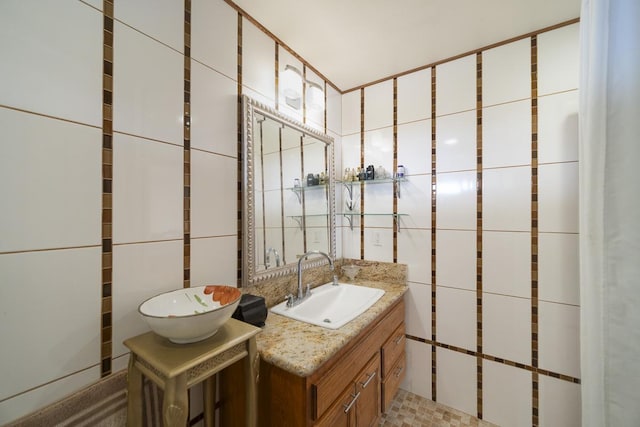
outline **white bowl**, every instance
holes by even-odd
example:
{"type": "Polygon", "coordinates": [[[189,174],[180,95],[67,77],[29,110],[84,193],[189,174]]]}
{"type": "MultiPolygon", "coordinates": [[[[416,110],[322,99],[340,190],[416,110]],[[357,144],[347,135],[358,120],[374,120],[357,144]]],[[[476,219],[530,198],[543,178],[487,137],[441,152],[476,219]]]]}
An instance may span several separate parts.
{"type": "Polygon", "coordinates": [[[148,299],[139,305],[138,310],[153,331],[175,343],[183,344],[201,341],[214,335],[223,324],[231,317],[239,303],[241,296],[240,290],[234,287],[223,285],[209,285],[196,287],[179,289],[163,293],[148,299]]]}

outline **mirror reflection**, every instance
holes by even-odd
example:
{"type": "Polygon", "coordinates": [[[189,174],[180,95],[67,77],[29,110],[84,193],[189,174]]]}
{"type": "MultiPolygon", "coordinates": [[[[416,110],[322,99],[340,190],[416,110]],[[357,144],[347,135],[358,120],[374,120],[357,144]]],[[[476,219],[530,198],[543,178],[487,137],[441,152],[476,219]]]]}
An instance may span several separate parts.
{"type": "MultiPolygon", "coordinates": [[[[243,125],[245,150],[244,163],[244,230],[245,286],[266,277],[273,277],[295,271],[298,258],[308,250],[319,250],[335,256],[334,204],[333,197],[334,191],[333,142],[331,138],[289,118],[245,96],[243,100],[244,110],[244,121],[243,125]]],[[[311,264],[319,260],[310,260],[311,264]]]]}

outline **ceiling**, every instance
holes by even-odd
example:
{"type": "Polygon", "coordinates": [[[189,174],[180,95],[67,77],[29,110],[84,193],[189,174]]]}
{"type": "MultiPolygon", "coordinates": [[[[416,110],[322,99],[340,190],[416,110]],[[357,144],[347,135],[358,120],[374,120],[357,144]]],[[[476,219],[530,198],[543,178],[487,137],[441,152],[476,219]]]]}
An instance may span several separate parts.
{"type": "Polygon", "coordinates": [[[232,0],[240,7],[303,58],[327,79],[343,91],[400,73],[579,17],[581,0],[307,0],[232,0]]]}

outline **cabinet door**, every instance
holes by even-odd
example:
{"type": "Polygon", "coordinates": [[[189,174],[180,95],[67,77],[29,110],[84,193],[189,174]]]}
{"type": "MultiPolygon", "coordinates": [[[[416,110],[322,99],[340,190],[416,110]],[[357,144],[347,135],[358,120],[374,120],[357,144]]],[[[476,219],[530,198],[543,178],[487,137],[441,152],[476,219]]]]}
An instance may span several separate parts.
{"type": "Polygon", "coordinates": [[[356,426],[355,412],[356,408],[356,403],[359,398],[354,385],[348,387],[330,408],[326,410],[323,416],[315,425],[317,427],[352,427],[356,426]]]}
{"type": "Polygon", "coordinates": [[[379,352],[376,352],[364,369],[359,375],[355,385],[356,389],[360,394],[356,407],[356,423],[358,427],[370,427],[376,425],[380,414],[380,357],[379,352]]]}

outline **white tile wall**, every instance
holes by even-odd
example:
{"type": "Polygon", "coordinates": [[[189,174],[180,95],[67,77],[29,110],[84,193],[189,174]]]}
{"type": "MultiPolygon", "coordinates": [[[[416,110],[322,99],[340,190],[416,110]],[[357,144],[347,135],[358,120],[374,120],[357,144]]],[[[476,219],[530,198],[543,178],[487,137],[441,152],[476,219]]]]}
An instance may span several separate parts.
{"type": "Polygon", "coordinates": [[[483,109],[482,126],[483,137],[482,142],[482,162],[483,168],[489,168],[511,166],[527,165],[531,163],[531,108],[529,100],[503,104],[483,109]]]}
{"type": "Polygon", "coordinates": [[[393,227],[393,216],[387,215],[393,212],[393,191],[391,182],[386,183],[372,184],[365,184],[364,190],[365,208],[365,214],[387,214],[382,216],[366,215],[364,219],[366,227],[393,227]]]}
{"type": "Polygon", "coordinates": [[[525,427],[531,425],[532,411],[532,374],[525,370],[483,359],[482,372],[482,393],[483,397],[482,406],[483,420],[502,426],[518,426],[525,427]]]}
{"type": "Polygon", "coordinates": [[[581,398],[580,385],[546,376],[539,376],[539,421],[541,427],[563,426],[570,427],[577,427],[582,425],[581,420],[581,398]]]}
{"type": "Polygon", "coordinates": [[[432,399],[431,376],[432,350],[430,345],[414,340],[406,340],[406,374],[404,379],[400,386],[403,389],[428,399],[432,399]]]}
{"type": "Polygon", "coordinates": [[[115,19],[116,19],[134,28],[184,54],[184,6],[181,2],[177,2],[172,0],[139,0],[134,2],[124,2],[117,5],[114,9],[115,19]]]}
{"type": "Polygon", "coordinates": [[[579,46],[579,24],[574,24],[541,34],[537,38],[538,66],[538,96],[543,96],[552,93],[574,89],[578,88],[580,51],[579,46]]]}
{"type": "Polygon", "coordinates": [[[190,135],[191,147],[225,155],[237,158],[238,153],[237,134],[237,83],[200,63],[192,60],[191,65],[191,120],[190,135]]]}
{"type": "Polygon", "coordinates": [[[408,267],[408,281],[426,284],[431,284],[431,230],[403,229],[398,235],[398,254],[397,252],[398,263],[406,264],[408,267]]]}
{"type": "Polygon", "coordinates": [[[432,160],[431,155],[431,120],[429,119],[399,125],[397,128],[398,164],[404,165],[407,174],[412,175],[418,174],[431,173],[431,164],[432,160]]]}
{"type": "Polygon", "coordinates": [[[436,116],[440,116],[463,111],[476,109],[476,55],[470,55],[465,57],[436,66],[436,116]]]}
{"type": "Polygon", "coordinates": [[[555,233],[539,233],[538,242],[539,253],[538,258],[538,279],[539,299],[551,302],[579,305],[580,301],[579,266],[579,236],[575,234],[555,233]]]}
{"type": "MultiPolygon", "coordinates": [[[[342,95],[331,86],[327,84],[326,103],[327,129],[333,134],[334,133],[339,135],[342,134],[342,95]]],[[[339,151],[339,145],[336,145],[336,155],[339,151]]],[[[341,164],[337,162],[336,165],[341,164]]]]}
{"type": "Polygon", "coordinates": [[[541,164],[546,163],[574,161],[578,161],[578,90],[541,97],[538,101],[538,159],[541,164]]]}
{"type": "Polygon", "coordinates": [[[500,294],[525,298],[531,298],[531,236],[529,232],[523,233],[483,231],[482,237],[483,241],[482,254],[482,281],[483,291],[500,294]]]}
{"type": "Polygon", "coordinates": [[[235,185],[238,179],[237,174],[237,159],[212,154],[192,149],[191,156],[191,238],[237,234],[237,211],[231,207],[237,204],[237,190],[235,185]],[[229,209],[221,209],[221,207],[229,207],[229,209]]]}
{"type": "MultiPolygon", "coordinates": [[[[471,291],[437,286],[436,293],[436,337],[437,341],[443,343],[475,351],[477,331],[476,322],[476,291],[471,291]]],[[[448,377],[444,376],[445,381],[452,381],[448,377]]],[[[437,385],[440,387],[440,380],[437,385]]]]}
{"type": "Polygon", "coordinates": [[[527,365],[531,365],[531,299],[521,298],[491,294],[483,292],[482,310],[483,352],[487,354],[508,360],[523,363],[527,365]]]}
{"type": "Polygon", "coordinates": [[[476,290],[476,231],[444,230],[437,230],[436,235],[436,284],[461,289],[476,290]]]}
{"type": "Polygon", "coordinates": [[[0,49],[4,57],[0,82],[0,104],[94,125],[101,126],[102,108],[101,100],[102,84],[102,13],[80,2],[64,2],[48,1],[35,3],[17,0],[2,1],[0,16],[0,49]],[[65,21],[74,25],[64,25],[65,21]]]}
{"type": "Polygon", "coordinates": [[[423,283],[408,282],[409,290],[404,296],[405,306],[405,322],[406,334],[425,339],[431,340],[432,335],[431,324],[431,286],[423,283]]]}
{"type": "Polygon", "coordinates": [[[101,229],[100,218],[96,213],[100,211],[102,194],[101,179],[101,131],[96,128],[21,112],[0,107],[0,135],[4,143],[0,145],[0,192],[3,196],[4,209],[0,212],[0,252],[93,245],[100,244],[101,229]]]}
{"type": "Polygon", "coordinates": [[[412,73],[397,78],[397,92],[398,104],[397,119],[399,124],[401,124],[431,118],[431,70],[430,68],[412,73]]]}
{"type": "Polygon", "coordinates": [[[538,169],[538,182],[539,232],[555,232],[578,233],[578,162],[540,165],[538,169]]]}
{"type": "Polygon", "coordinates": [[[88,368],[99,363],[100,355],[100,317],[95,314],[100,312],[101,252],[99,247],[18,253],[0,255],[0,282],[8,286],[2,286],[3,320],[0,324],[0,335],[3,339],[2,363],[0,369],[3,384],[0,390],[0,400],[29,389],[88,368]]]}
{"type": "Polygon", "coordinates": [[[442,348],[436,348],[436,360],[437,402],[457,409],[472,415],[476,414],[477,410],[477,389],[476,366],[477,362],[475,357],[442,348]]]}
{"type": "Polygon", "coordinates": [[[437,119],[436,164],[437,173],[466,170],[476,170],[476,111],[469,111],[441,117],[437,119]]]}
{"type": "Polygon", "coordinates": [[[183,99],[183,55],[123,24],[115,21],[114,33],[113,130],[176,144],[183,144],[183,116],[184,112],[183,99]]]}
{"type": "Polygon", "coordinates": [[[356,90],[347,93],[342,96],[342,136],[359,133],[361,129],[361,94],[360,90],[356,90]]]}
{"type": "Polygon", "coordinates": [[[482,101],[484,106],[489,106],[532,97],[531,96],[531,42],[530,37],[482,52],[482,101]]]}
{"type": "Polygon", "coordinates": [[[183,287],[183,240],[156,242],[138,244],[116,245],[113,248],[112,308],[112,329],[113,355],[118,356],[130,352],[122,343],[126,339],[151,330],[138,311],[138,306],[147,299],[161,293],[183,287]]]}
{"type": "Polygon", "coordinates": [[[401,217],[402,228],[423,228],[421,229],[431,228],[431,175],[413,175],[408,177],[400,185],[400,192],[401,196],[397,201],[398,212],[408,216],[401,217]]]}
{"type": "Polygon", "coordinates": [[[382,165],[389,174],[393,169],[393,151],[394,147],[393,136],[393,128],[389,127],[365,132],[364,137],[364,166],[372,165],[376,168],[382,165]]]}
{"type": "Polygon", "coordinates": [[[364,90],[365,107],[364,114],[364,126],[365,131],[393,126],[393,80],[388,80],[381,83],[366,87],[364,90]]]}
{"type": "MultiPolygon", "coordinates": [[[[222,1],[192,0],[191,7],[191,52],[192,58],[205,64],[232,79],[237,79],[237,46],[238,32],[237,28],[238,14],[231,6],[222,1]]],[[[192,90],[191,95],[195,95],[192,90]]]]}
{"type": "Polygon", "coordinates": [[[243,35],[242,45],[243,53],[242,73],[243,85],[259,93],[270,101],[268,105],[274,108],[276,95],[275,90],[275,42],[248,20],[244,19],[242,27],[243,35]]]}
{"type": "Polygon", "coordinates": [[[580,378],[580,366],[579,323],[580,311],[579,307],[561,304],[539,301],[538,311],[539,367],[554,372],[580,378]]]}
{"type": "MultiPolygon", "coordinates": [[[[367,227],[365,230],[364,240],[365,250],[365,259],[374,261],[389,262],[393,262],[393,230],[390,228],[371,228],[367,227]]],[[[365,225],[370,222],[370,217],[365,217],[365,225]]]]}
{"type": "Polygon", "coordinates": [[[142,139],[115,133],[113,140],[114,153],[113,180],[113,243],[127,243],[157,240],[179,239],[183,237],[183,151],[182,147],[142,139]]]}
{"type": "Polygon", "coordinates": [[[210,238],[192,239],[190,248],[191,258],[191,269],[190,273],[191,281],[191,286],[199,286],[209,284],[224,284],[236,287],[237,281],[237,234],[235,235],[210,238]]]}
{"type": "Polygon", "coordinates": [[[452,229],[475,230],[476,226],[477,182],[476,177],[476,172],[461,172],[437,174],[436,189],[437,208],[436,225],[438,229],[452,229]]]}
{"type": "Polygon", "coordinates": [[[483,171],[482,184],[483,230],[529,231],[531,227],[531,167],[514,167],[510,168],[491,169],[483,171]]]}

